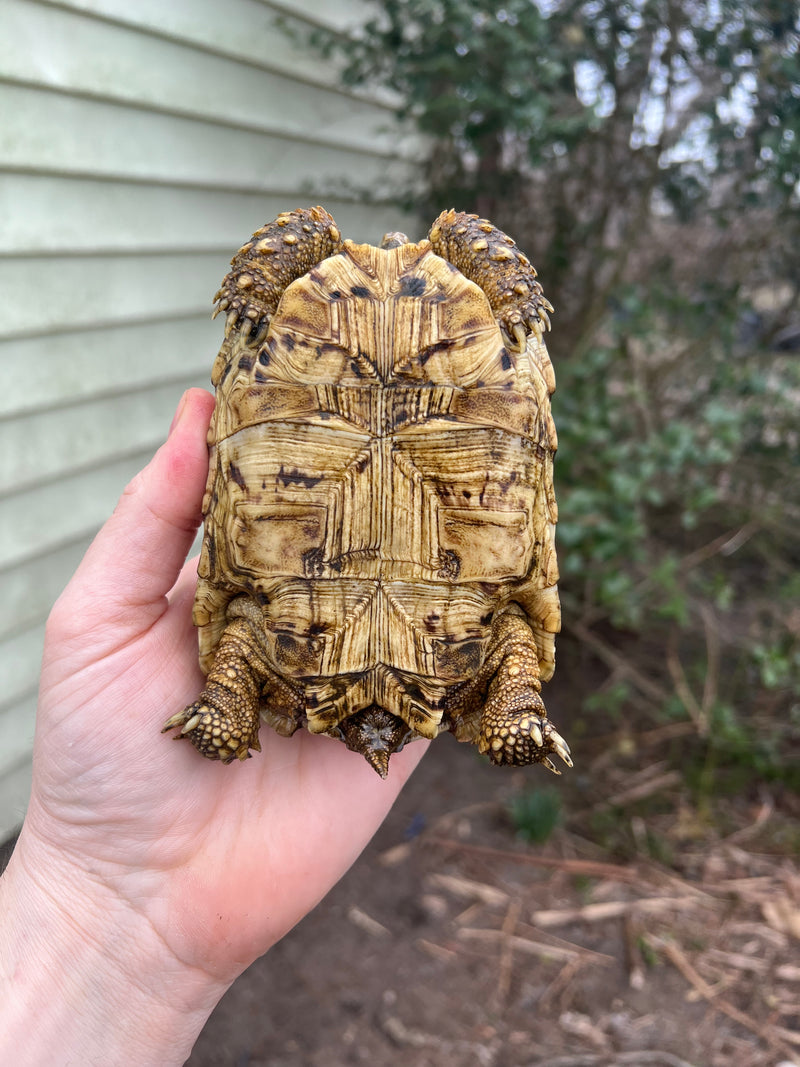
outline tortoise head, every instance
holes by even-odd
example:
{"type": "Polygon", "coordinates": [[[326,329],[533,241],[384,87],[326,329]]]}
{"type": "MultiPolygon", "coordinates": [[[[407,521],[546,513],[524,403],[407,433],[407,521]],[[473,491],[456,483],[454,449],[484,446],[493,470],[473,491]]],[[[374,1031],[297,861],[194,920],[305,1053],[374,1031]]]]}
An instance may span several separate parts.
{"type": "Polygon", "coordinates": [[[409,239],[405,233],[398,231],[393,231],[384,235],[381,242],[380,247],[386,250],[395,248],[403,245],[409,243],[409,239]]]}
{"type": "Polygon", "coordinates": [[[380,776],[386,779],[388,772],[389,758],[393,753],[401,750],[405,743],[414,733],[403,720],[377,705],[371,707],[351,715],[339,724],[342,739],[350,750],[361,753],[380,776]]]}

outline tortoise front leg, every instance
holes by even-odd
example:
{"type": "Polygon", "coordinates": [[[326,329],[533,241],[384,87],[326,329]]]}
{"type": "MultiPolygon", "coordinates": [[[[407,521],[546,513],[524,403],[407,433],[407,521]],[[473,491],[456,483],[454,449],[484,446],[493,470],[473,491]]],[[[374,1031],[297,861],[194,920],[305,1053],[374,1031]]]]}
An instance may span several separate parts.
{"type": "Polygon", "coordinates": [[[470,740],[496,764],[524,765],[541,762],[554,773],[560,773],[550,757],[557,754],[568,766],[572,766],[569,747],[549,719],[540,694],[539,666],[533,632],[523,616],[507,611],[495,620],[489,651],[480,672],[473,681],[457,688],[446,713],[448,719],[455,722],[456,735],[462,740],[470,740]]]}
{"type": "MultiPolygon", "coordinates": [[[[270,321],[287,286],[342,248],[341,235],[332,216],[320,206],[282,213],[275,221],[265,224],[240,248],[231,261],[231,267],[214,299],[218,303],[214,315],[226,312],[226,339],[235,331],[246,345],[254,345],[264,337],[270,321]]],[[[216,386],[224,369],[224,364],[215,365],[211,380],[216,386]]]]}
{"type": "Polygon", "coordinates": [[[450,210],[444,212],[436,219],[429,233],[432,250],[453,265],[466,277],[481,287],[499,324],[513,345],[521,352],[526,351],[527,335],[533,332],[541,343],[543,329],[549,329],[549,313],[554,309],[543,294],[542,287],[536,279],[536,270],[510,237],[487,220],[466,213],[450,210]]]}
{"type": "Polygon", "coordinates": [[[260,693],[267,668],[248,622],[237,617],[227,627],[222,635],[204,688],[197,700],[165,722],[162,733],[180,727],[180,732],[176,739],[186,738],[207,758],[229,763],[235,758],[242,760],[249,758],[251,748],[260,751],[258,732],[260,721],[260,693]]]}

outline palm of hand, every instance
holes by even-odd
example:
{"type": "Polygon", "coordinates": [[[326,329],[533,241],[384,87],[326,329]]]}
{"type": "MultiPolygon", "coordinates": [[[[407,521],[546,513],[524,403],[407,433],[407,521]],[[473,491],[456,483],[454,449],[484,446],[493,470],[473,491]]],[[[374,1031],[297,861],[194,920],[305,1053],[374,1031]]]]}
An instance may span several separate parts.
{"type": "Polygon", "coordinates": [[[396,756],[389,781],[382,782],[359,756],[330,739],[304,733],[287,740],[263,731],[264,751],[245,763],[228,767],[202,759],[189,744],[175,744],[158,733],[164,718],[193,699],[202,686],[190,616],[195,568],[187,563],[169,595],[165,597],[188,547],[202,490],[206,464],[204,434],[211,398],[192,391],[169,442],[134,482],[52,615],[45,657],[36,743],[37,777],[26,827],[45,846],[56,850],[71,868],[86,870],[141,915],[176,958],[228,982],[298,921],[340,877],[373,834],[423,750],[416,745],[396,756]]]}

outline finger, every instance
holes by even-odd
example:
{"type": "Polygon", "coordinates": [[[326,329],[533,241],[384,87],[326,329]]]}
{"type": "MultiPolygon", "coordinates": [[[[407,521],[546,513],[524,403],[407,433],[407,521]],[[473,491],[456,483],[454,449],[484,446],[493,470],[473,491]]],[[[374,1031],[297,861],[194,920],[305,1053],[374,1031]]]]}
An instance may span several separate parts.
{"type": "Polygon", "coordinates": [[[185,560],[201,518],[201,505],[208,470],[207,429],[214,402],[208,393],[200,389],[190,389],[181,399],[167,440],[150,462],[127,486],[113,514],[97,535],[64,596],[79,596],[84,623],[94,604],[106,619],[128,610],[159,603],[174,585],[185,560]]]}

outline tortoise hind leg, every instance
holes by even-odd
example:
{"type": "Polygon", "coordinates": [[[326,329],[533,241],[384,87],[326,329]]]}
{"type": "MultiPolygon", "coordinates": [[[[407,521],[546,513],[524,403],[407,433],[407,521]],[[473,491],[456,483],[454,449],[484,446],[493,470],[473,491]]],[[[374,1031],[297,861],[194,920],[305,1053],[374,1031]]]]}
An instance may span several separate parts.
{"type": "Polygon", "coordinates": [[[539,665],[533,632],[523,616],[508,611],[498,617],[494,624],[491,645],[483,666],[475,680],[459,688],[447,713],[459,740],[470,740],[496,764],[524,765],[541,762],[554,773],[559,773],[550,757],[557,754],[568,766],[572,766],[569,747],[548,718],[540,693],[539,665]]]}
{"type": "Polygon", "coordinates": [[[249,757],[251,748],[260,751],[258,732],[260,721],[260,696],[263,680],[261,666],[265,666],[249,625],[244,619],[236,618],[226,628],[222,635],[204,688],[197,700],[165,722],[162,732],[181,727],[176,739],[186,738],[206,757],[228,763],[235,758],[243,760],[249,757]]]}

